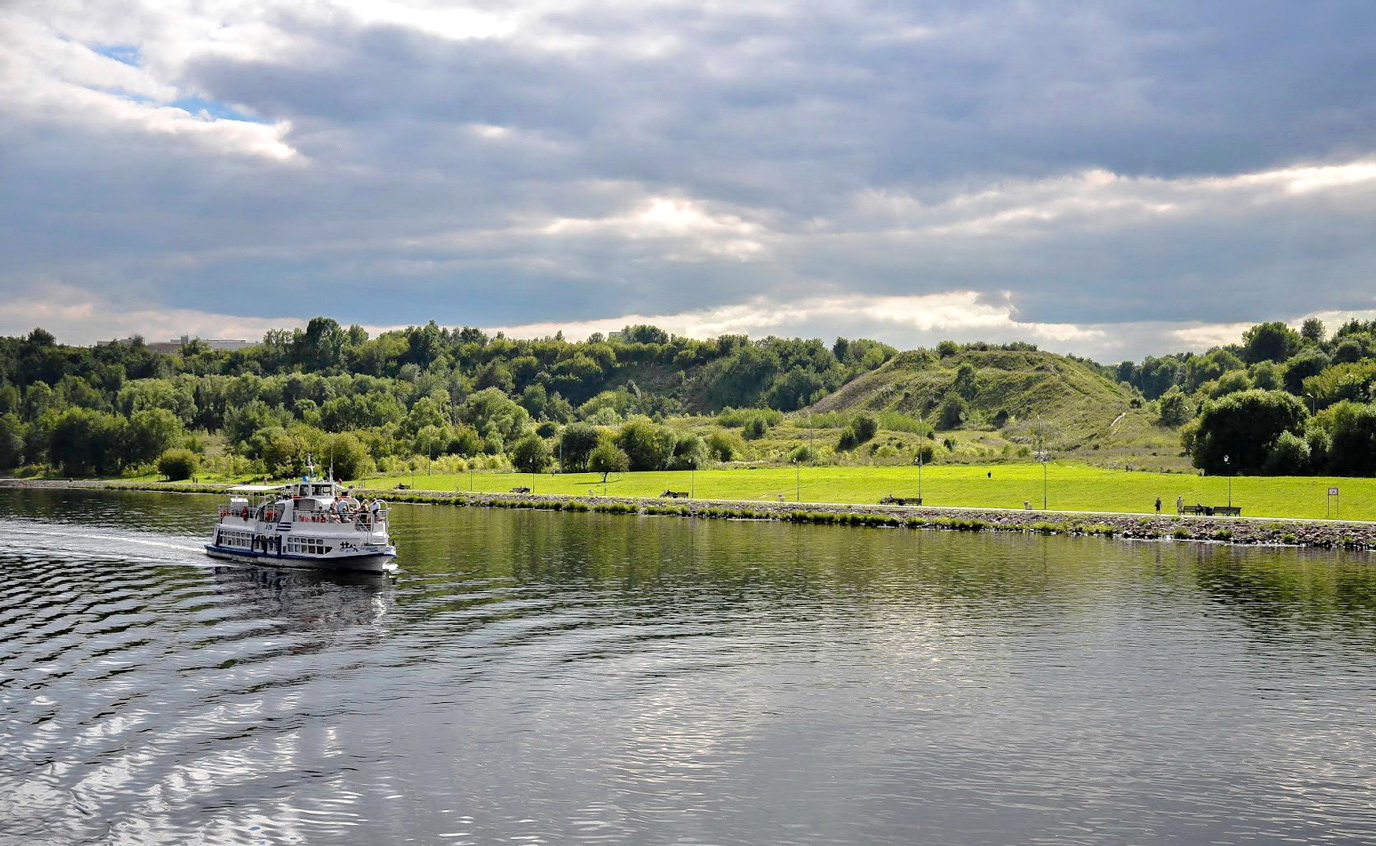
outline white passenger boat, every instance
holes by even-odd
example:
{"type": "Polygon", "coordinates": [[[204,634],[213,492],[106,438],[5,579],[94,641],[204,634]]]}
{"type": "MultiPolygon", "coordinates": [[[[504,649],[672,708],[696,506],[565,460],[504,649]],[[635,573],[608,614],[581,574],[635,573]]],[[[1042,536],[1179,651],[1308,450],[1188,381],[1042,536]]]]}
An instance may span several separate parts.
{"type": "Polygon", "coordinates": [[[220,507],[212,541],[204,547],[210,556],[246,563],[354,572],[385,573],[394,571],[396,550],[390,543],[388,531],[389,508],[379,500],[363,503],[336,482],[316,479],[312,471],[296,482],[282,486],[241,485],[229,489],[229,503],[220,507]]]}

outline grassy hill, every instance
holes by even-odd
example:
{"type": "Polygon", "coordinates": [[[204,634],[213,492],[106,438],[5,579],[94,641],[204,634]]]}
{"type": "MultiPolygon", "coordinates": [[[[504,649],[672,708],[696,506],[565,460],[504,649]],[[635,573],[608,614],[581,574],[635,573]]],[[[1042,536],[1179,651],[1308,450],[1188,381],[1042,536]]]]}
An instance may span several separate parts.
{"type": "Polygon", "coordinates": [[[1185,469],[1189,463],[1181,457],[1177,430],[1157,426],[1133,390],[1107,378],[1091,364],[1044,351],[964,348],[943,356],[928,350],[901,353],[876,369],[858,377],[806,410],[815,413],[898,412],[930,421],[941,431],[958,430],[958,438],[992,454],[1004,451],[1004,445],[1032,446],[1042,439],[1055,454],[1105,466],[1124,464],[1171,470],[1185,469]],[[957,427],[941,424],[943,406],[953,394],[963,397],[967,421],[957,427]]]}

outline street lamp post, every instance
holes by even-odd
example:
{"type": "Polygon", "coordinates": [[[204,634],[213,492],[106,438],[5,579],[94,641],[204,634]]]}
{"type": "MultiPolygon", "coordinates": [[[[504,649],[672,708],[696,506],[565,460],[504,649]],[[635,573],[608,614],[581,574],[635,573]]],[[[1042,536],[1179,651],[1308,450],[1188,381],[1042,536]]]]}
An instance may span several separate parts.
{"type": "Polygon", "coordinates": [[[1230,456],[1225,455],[1223,459],[1225,466],[1225,473],[1227,473],[1228,493],[1228,507],[1231,508],[1231,474],[1229,464],[1230,466],[1230,456]]]}
{"type": "Polygon", "coordinates": [[[795,501],[801,502],[800,491],[800,475],[801,461],[795,460],[795,501]]]}
{"type": "Polygon", "coordinates": [[[1043,505],[1042,510],[1046,511],[1048,507],[1047,490],[1047,465],[1049,461],[1049,455],[1046,450],[1040,450],[1037,455],[1037,460],[1042,464],[1043,470],[1043,505]]]}
{"type": "Polygon", "coordinates": [[[916,458],[916,462],[918,469],[918,495],[919,503],[922,499],[922,475],[923,457],[921,445],[919,446],[916,458]]]}
{"type": "Polygon", "coordinates": [[[1047,464],[1049,460],[1049,454],[1046,448],[1045,424],[1039,415],[1035,432],[1037,449],[1036,454],[1036,460],[1042,464],[1043,470],[1043,511],[1047,510],[1048,505],[1047,498],[1047,464]]]}
{"type": "Polygon", "coordinates": [[[690,499],[695,498],[695,479],[696,457],[689,457],[690,469],[690,499]]]}

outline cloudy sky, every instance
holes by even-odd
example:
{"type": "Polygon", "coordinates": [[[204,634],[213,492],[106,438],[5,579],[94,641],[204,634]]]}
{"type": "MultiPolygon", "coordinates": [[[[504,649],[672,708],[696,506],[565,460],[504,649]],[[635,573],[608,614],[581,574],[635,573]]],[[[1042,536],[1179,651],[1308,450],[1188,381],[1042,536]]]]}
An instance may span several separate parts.
{"type": "Polygon", "coordinates": [[[321,315],[376,328],[435,322],[574,337],[644,321],[687,335],[866,336],[907,347],[951,340],[1024,340],[1109,361],[1230,342],[1251,322],[1374,315],[1376,262],[1376,3],[1285,0],[1102,2],[576,0],[5,0],[0,10],[0,335],[44,326],[71,344],[127,335],[253,337],[321,315]]]}

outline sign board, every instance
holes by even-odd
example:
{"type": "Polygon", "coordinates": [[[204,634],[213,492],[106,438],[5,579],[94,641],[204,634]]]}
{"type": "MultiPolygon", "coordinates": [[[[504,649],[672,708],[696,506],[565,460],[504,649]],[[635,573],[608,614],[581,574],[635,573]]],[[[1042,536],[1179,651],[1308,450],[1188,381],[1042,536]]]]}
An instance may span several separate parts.
{"type": "Polygon", "coordinates": [[[1328,496],[1335,496],[1339,495],[1339,489],[1336,487],[1330,487],[1328,490],[1328,496]]]}

